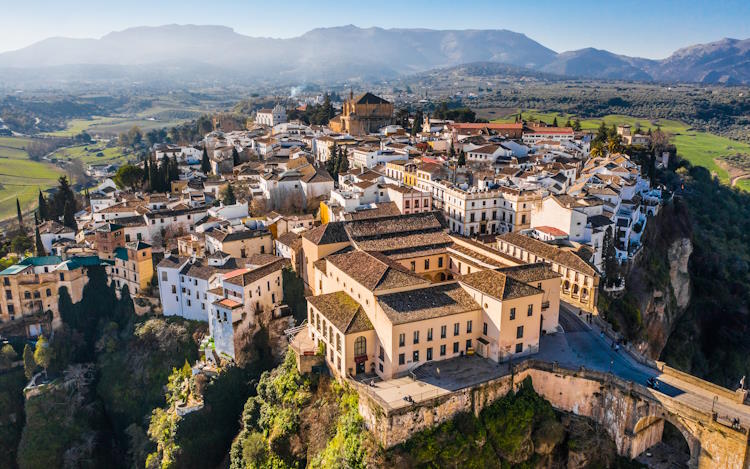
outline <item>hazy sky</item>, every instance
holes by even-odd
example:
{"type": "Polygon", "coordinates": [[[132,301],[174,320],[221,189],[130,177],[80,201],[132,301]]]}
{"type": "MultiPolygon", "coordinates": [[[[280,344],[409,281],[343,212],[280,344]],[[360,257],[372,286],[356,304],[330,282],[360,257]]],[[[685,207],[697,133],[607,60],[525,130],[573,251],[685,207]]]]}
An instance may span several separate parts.
{"type": "Polygon", "coordinates": [[[48,37],[56,36],[97,38],[111,31],[140,25],[185,24],[212,24],[228,26],[243,34],[254,36],[289,37],[300,35],[312,28],[352,24],[362,27],[418,27],[440,29],[507,29],[522,33],[556,51],[595,47],[618,53],[653,58],[663,58],[682,46],[730,37],[744,39],[750,37],[750,0],[615,1],[607,0],[508,1],[504,0],[412,0],[326,1],[278,0],[270,1],[240,0],[0,0],[0,51],[14,50],[48,37]]]}

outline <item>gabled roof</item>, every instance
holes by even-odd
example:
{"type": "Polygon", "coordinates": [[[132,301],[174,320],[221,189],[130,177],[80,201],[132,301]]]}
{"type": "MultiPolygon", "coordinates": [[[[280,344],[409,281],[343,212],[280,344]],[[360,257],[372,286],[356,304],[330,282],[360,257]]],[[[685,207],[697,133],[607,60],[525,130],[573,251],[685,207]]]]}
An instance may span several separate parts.
{"type": "Polygon", "coordinates": [[[332,255],[326,258],[328,262],[341,270],[370,291],[378,291],[407,286],[418,285],[429,285],[428,281],[422,278],[396,262],[378,253],[362,251],[354,251],[349,253],[332,255]]]}
{"type": "Polygon", "coordinates": [[[369,92],[366,92],[354,98],[354,104],[389,104],[391,103],[384,99],[369,92]]]}
{"type": "Polygon", "coordinates": [[[372,324],[360,304],[343,291],[339,291],[322,295],[307,297],[308,302],[319,311],[340,331],[346,334],[361,332],[374,329],[372,324]]]}
{"type": "Polygon", "coordinates": [[[575,253],[546,243],[517,233],[509,232],[498,236],[498,241],[504,241],[513,245],[518,246],[534,254],[551,262],[553,261],[559,264],[573,269],[588,275],[594,276],[598,275],[596,269],[575,253]]]}
{"type": "Polygon", "coordinates": [[[349,238],[346,232],[345,227],[343,222],[331,222],[326,224],[320,225],[302,234],[303,238],[308,240],[317,245],[322,245],[340,243],[349,242],[349,238]]]}
{"type": "Polygon", "coordinates": [[[501,272],[490,270],[483,270],[460,276],[459,282],[490,296],[500,300],[511,299],[534,295],[543,293],[543,291],[527,284],[501,272]]]}

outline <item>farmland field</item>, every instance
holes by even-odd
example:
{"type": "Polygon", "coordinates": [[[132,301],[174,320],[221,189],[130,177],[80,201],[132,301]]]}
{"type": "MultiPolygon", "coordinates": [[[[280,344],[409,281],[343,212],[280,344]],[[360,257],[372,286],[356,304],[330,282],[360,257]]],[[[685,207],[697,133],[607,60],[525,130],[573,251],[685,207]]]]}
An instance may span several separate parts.
{"type": "Polygon", "coordinates": [[[73,119],[69,121],[66,129],[47,133],[46,135],[65,137],[73,136],[85,131],[94,137],[109,138],[115,137],[121,133],[126,132],[134,126],[138,127],[144,132],[155,128],[170,127],[180,124],[185,119],[154,120],[144,117],[107,117],[95,116],[90,119],[73,119]]]}
{"type": "Polygon", "coordinates": [[[44,190],[56,185],[57,178],[64,172],[49,164],[30,160],[24,148],[32,139],[28,138],[10,137],[0,137],[0,221],[16,215],[16,197],[18,197],[24,212],[30,210],[36,203],[39,189],[44,190]]]}
{"type": "Polygon", "coordinates": [[[106,147],[100,143],[92,143],[90,144],[62,148],[57,150],[51,157],[62,161],[74,159],[80,159],[85,165],[92,164],[116,163],[120,164],[126,162],[129,156],[124,153],[122,147],[106,147]]]}
{"type": "MultiPolygon", "coordinates": [[[[729,173],[715,161],[731,155],[741,154],[750,155],[750,144],[740,142],[705,132],[691,129],[685,124],[678,121],[662,119],[654,120],[621,115],[608,115],[601,118],[581,119],[581,125],[583,129],[597,129],[603,121],[607,126],[622,124],[629,124],[634,127],[637,122],[645,132],[649,128],[656,129],[657,123],[661,130],[670,134],[680,156],[688,160],[691,164],[705,167],[720,178],[725,183],[729,183],[729,173]]],[[[531,119],[542,120],[550,125],[556,116],[559,125],[564,125],[568,119],[574,120],[575,116],[564,114],[529,111],[522,114],[525,119],[531,119]]],[[[500,119],[496,119],[492,122],[512,122],[516,114],[512,114],[500,119]]],[[[750,185],[744,180],[736,186],[745,189],[750,189],[750,185]]]]}

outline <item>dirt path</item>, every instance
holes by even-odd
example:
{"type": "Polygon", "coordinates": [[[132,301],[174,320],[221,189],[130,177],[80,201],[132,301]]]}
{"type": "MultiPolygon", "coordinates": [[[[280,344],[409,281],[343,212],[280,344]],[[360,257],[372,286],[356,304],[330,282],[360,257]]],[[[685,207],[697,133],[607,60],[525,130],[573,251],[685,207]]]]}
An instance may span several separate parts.
{"type": "Polygon", "coordinates": [[[721,158],[715,158],[714,161],[716,164],[727,171],[730,179],[730,187],[734,187],[738,181],[743,179],[750,178],[750,171],[737,167],[729,163],[721,158]]]}

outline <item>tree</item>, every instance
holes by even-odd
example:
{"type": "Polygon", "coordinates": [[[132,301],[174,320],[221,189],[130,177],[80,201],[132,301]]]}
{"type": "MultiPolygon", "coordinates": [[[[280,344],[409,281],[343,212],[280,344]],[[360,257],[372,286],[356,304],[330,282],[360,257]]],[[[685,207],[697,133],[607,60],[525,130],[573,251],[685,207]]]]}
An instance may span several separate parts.
{"type": "Polygon", "coordinates": [[[149,181],[150,171],[149,165],[150,157],[151,156],[147,156],[144,160],[144,166],[143,170],[142,181],[143,183],[147,183],[149,181]]]}
{"type": "Polygon", "coordinates": [[[338,178],[338,174],[344,173],[349,170],[349,161],[345,151],[341,150],[339,154],[339,159],[337,163],[336,172],[338,178]]]}
{"type": "Polygon", "coordinates": [[[232,152],[233,166],[236,166],[240,164],[240,159],[239,154],[236,148],[237,147],[233,147],[232,152]]]}
{"type": "Polygon", "coordinates": [[[225,205],[234,205],[236,202],[236,198],[234,192],[233,187],[231,183],[229,183],[222,193],[222,203],[225,205]]]}
{"type": "Polygon", "coordinates": [[[565,127],[571,128],[572,126],[570,119],[568,118],[565,124],[565,127]]]}
{"type": "Polygon", "coordinates": [[[622,147],[621,144],[619,136],[615,137],[609,137],[607,141],[607,149],[610,154],[616,153],[620,152],[622,147]]]}
{"type": "Polygon", "coordinates": [[[598,157],[602,156],[604,151],[602,142],[594,142],[591,144],[590,155],[592,157],[598,157]]]}
{"type": "Polygon", "coordinates": [[[11,367],[17,358],[17,354],[13,348],[10,344],[5,344],[0,351],[0,370],[5,370],[11,368],[11,367]]]}
{"type": "Polygon", "coordinates": [[[603,242],[603,260],[605,277],[607,286],[612,287],[615,283],[619,269],[619,264],[616,257],[616,251],[614,239],[612,233],[612,228],[610,225],[605,232],[603,242]]]}
{"type": "Polygon", "coordinates": [[[40,221],[44,221],[49,219],[49,215],[48,211],[47,202],[41,190],[39,190],[38,199],[38,210],[40,221]]]}
{"type": "Polygon", "coordinates": [[[75,195],[66,176],[61,176],[58,180],[58,187],[52,199],[50,218],[56,220],[63,216],[66,203],[71,202],[73,214],[77,211],[76,204],[75,195]]]}
{"type": "Polygon", "coordinates": [[[204,146],[201,163],[201,170],[203,173],[207,175],[211,173],[211,166],[208,155],[207,148],[204,146]]]}
{"type": "Polygon", "coordinates": [[[558,121],[556,115],[553,120],[552,125],[554,127],[558,127],[558,121]]]}
{"type": "Polygon", "coordinates": [[[24,372],[26,377],[29,381],[33,377],[37,367],[34,357],[34,353],[30,345],[26,344],[23,352],[24,372]]]}
{"type": "Polygon", "coordinates": [[[126,164],[119,168],[115,174],[114,181],[121,188],[127,187],[135,191],[142,183],[144,175],[144,170],[139,167],[139,166],[131,164],[126,164]]]}
{"type": "Polygon", "coordinates": [[[572,127],[574,131],[581,131],[582,128],[580,120],[577,118],[576,118],[573,123],[572,127]]]}
{"type": "Polygon", "coordinates": [[[16,198],[17,212],[17,217],[20,228],[23,229],[23,221],[22,212],[20,207],[20,203],[18,198],[16,198]]]}
{"type": "Polygon", "coordinates": [[[39,228],[37,225],[35,228],[35,255],[38,256],[44,256],[46,255],[46,251],[43,244],[40,234],[39,228]]]}
{"type": "Polygon", "coordinates": [[[25,232],[20,232],[12,239],[11,244],[11,250],[16,253],[21,255],[32,248],[33,246],[32,240],[29,237],[25,232]]]}
{"type": "Polygon", "coordinates": [[[77,224],[75,218],[75,213],[74,202],[68,201],[64,207],[63,218],[63,225],[77,231],[77,224]]]}
{"type": "Polygon", "coordinates": [[[413,121],[411,128],[411,133],[412,135],[416,135],[422,128],[422,126],[424,118],[423,112],[421,110],[417,110],[415,113],[413,121]]]}
{"type": "Polygon", "coordinates": [[[466,162],[466,157],[464,152],[463,149],[462,149],[459,154],[457,163],[459,167],[460,166],[465,166],[466,162]]]}
{"type": "Polygon", "coordinates": [[[452,140],[451,143],[449,150],[449,155],[450,159],[453,159],[455,156],[455,150],[454,145],[452,140]]]}
{"type": "Polygon", "coordinates": [[[335,141],[330,151],[330,155],[326,163],[326,169],[335,181],[337,180],[336,170],[338,163],[338,147],[335,141]]]}
{"type": "Polygon", "coordinates": [[[47,370],[52,360],[52,350],[50,347],[49,343],[42,334],[37,341],[36,346],[33,357],[36,364],[44,369],[46,376],[47,370]]]}
{"type": "Polygon", "coordinates": [[[151,161],[151,163],[149,166],[148,183],[150,191],[159,191],[161,188],[161,182],[159,176],[158,163],[155,161],[151,161]]]}
{"type": "Polygon", "coordinates": [[[603,121],[597,131],[596,135],[593,141],[595,143],[605,143],[609,135],[608,134],[608,130],[604,122],[603,121]]]}

